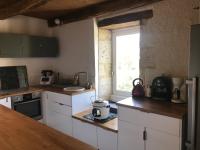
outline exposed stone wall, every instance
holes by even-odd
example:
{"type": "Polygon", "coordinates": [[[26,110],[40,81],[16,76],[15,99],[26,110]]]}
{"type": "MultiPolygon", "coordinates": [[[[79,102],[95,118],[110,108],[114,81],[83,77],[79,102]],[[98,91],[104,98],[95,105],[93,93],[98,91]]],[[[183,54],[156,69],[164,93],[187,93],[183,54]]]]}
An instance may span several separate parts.
{"type": "MultiPolygon", "coordinates": [[[[153,78],[159,75],[164,74],[169,75],[173,77],[187,77],[188,71],[188,66],[190,46],[190,33],[191,25],[199,23],[199,11],[192,8],[199,6],[199,0],[164,0],[155,4],[128,11],[131,12],[135,12],[143,10],[152,9],[154,14],[153,18],[146,20],[141,20],[141,38],[140,45],[141,49],[140,58],[140,76],[145,80],[145,84],[151,84],[153,78]]],[[[99,58],[101,63],[99,66],[100,75],[103,76],[103,70],[105,70],[101,56],[101,51],[105,52],[106,47],[103,43],[103,38],[105,34],[100,33],[106,33],[100,30],[99,34],[100,42],[99,46],[100,52],[99,58]]],[[[124,14],[124,12],[117,13],[112,13],[114,14],[106,17],[116,16],[116,14],[124,14]]],[[[106,88],[101,91],[101,87],[100,89],[100,95],[107,90],[106,88]]],[[[99,87],[103,86],[102,86],[105,80],[99,82],[100,83],[99,87]]]]}
{"type": "Polygon", "coordinates": [[[101,97],[105,99],[109,99],[111,94],[112,94],[112,78],[111,74],[112,68],[112,60],[111,56],[112,52],[111,45],[111,31],[105,29],[101,29],[100,27],[99,32],[99,97],[101,97]]]}
{"type": "Polygon", "coordinates": [[[193,0],[163,0],[163,1],[151,5],[147,7],[141,9],[149,9],[147,8],[153,9],[154,17],[142,22],[141,31],[141,59],[140,61],[141,77],[145,79],[147,83],[151,83],[152,79],[156,76],[162,74],[162,73],[172,75],[170,76],[186,77],[188,72],[188,62],[190,46],[190,28],[192,24],[198,23],[198,11],[193,9],[197,3],[196,4],[196,0],[192,1],[193,0]]]}

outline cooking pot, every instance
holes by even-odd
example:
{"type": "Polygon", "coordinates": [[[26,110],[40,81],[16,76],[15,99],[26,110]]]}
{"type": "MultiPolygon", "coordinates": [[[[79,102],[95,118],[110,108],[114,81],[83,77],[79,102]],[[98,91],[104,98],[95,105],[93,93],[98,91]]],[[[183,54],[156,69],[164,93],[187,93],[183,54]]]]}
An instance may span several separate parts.
{"type": "Polygon", "coordinates": [[[92,105],[93,105],[92,114],[94,118],[99,120],[106,119],[109,117],[110,110],[110,106],[108,101],[102,100],[95,100],[92,105]]]}

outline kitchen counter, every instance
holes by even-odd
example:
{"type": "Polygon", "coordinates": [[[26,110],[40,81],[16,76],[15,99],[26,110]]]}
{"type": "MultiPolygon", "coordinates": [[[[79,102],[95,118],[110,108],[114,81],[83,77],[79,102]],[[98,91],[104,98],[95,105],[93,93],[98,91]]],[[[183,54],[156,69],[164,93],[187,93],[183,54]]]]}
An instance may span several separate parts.
{"type": "Polygon", "coordinates": [[[81,121],[87,122],[88,123],[93,124],[100,127],[113,132],[118,132],[118,119],[116,118],[109,121],[105,123],[102,123],[90,120],[83,117],[83,116],[88,114],[91,113],[91,109],[88,109],[88,110],[81,112],[72,116],[72,117],[81,121]]]}
{"type": "Polygon", "coordinates": [[[163,115],[176,118],[181,119],[186,115],[187,111],[187,105],[185,104],[177,104],[169,102],[164,101],[160,101],[146,98],[135,98],[129,97],[131,98],[128,98],[118,102],[117,105],[126,107],[134,109],[136,109],[149,113],[153,113],[161,115],[163,115]]]}
{"type": "Polygon", "coordinates": [[[0,122],[0,149],[3,150],[45,150],[43,149],[52,150],[94,150],[96,149],[72,137],[63,134],[49,127],[23,115],[7,108],[1,105],[0,106],[0,115],[1,113],[0,122]]]}
{"type": "Polygon", "coordinates": [[[6,98],[7,97],[20,95],[29,93],[36,92],[49,91],[58,93],[63,94],[69,95],[71,96],[76,95],[87,92],[94,91],[94,89],[92,89],[76,92],[72,92],[64,91],[63,88],[56,87],[50,86],[44,86],[38,85],[40,86],[31,86],[28,88],[20,89],[16,90],[12,90],[4,92],[0,92],[0,99],[6,98]]]}

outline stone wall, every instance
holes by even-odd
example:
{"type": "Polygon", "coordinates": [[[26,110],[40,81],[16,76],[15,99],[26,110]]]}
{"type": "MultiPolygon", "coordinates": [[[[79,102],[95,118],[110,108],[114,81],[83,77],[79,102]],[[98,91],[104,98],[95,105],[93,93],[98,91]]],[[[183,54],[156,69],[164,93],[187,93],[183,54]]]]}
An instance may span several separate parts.
{"type": "Polygon", "coordinates": [[[153,18],[146,21],[142,22],[141,31],[141,59],[140,63],[141,75],[146,81],[148,84],[156,76],[162,74],[168,74],[172,76],[185,77],[187,76],[188,68],[188,63],[190,44],[190,26],[196,22],[196,18],[197,14],[193,8],[193,2],[190,0],[165,0],[155,4],[148,6],[153,9],[154,14],[153,18]]]}
{"type": "Polygon", "coordinates": [[[111,56],[112,52],[111,45],[111,31],[104,29],[99,28],[99,93],[99,97],[106,99],[110,99],[110,95],[112,94],[112,78],[111,74],[112,68],[112,60],[111,56]]]}
{"type": "Polygon", "coordinates": [[[153,18],[146,20],[141,20],[141,37],[140,46],[141,50],[140,57],[140,76],[145,80],[145,84],[151,83],[152,79],[156,76],[163,74],[174,76],[183,77],[187,77],[188,69],[188,64],[190,45],[190,29],[191,25],[199,23],[199,11],[192,8],[199,6],[199,0],[164,0],[141,8],[126,11],[122,11],[113,13],[108,16],[102,16],[99,19],[115,16],[122,14],[150,9],[152,9],[154,14],[153,18]]]}

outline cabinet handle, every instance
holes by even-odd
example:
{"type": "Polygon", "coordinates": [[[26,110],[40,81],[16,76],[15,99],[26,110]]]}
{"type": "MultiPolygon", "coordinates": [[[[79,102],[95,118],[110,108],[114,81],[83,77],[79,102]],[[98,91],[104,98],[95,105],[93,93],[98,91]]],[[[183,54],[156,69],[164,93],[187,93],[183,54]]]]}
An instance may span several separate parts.
{"type": "Polygon", "coordinates": [[[147,139],[147,133],[145,129],[143,132],[143,140],[146,141],[147,139]]]}
{"type": "Polygon", "coordinates": [[[66,105],[55,101],[54,100],[55,103],[61,105],[61,106],[66,105]]]}
{"type": "Polygon", "coordinates": [[[8,102],[8,98],[6,98],[6,102],[8,102]]]}

